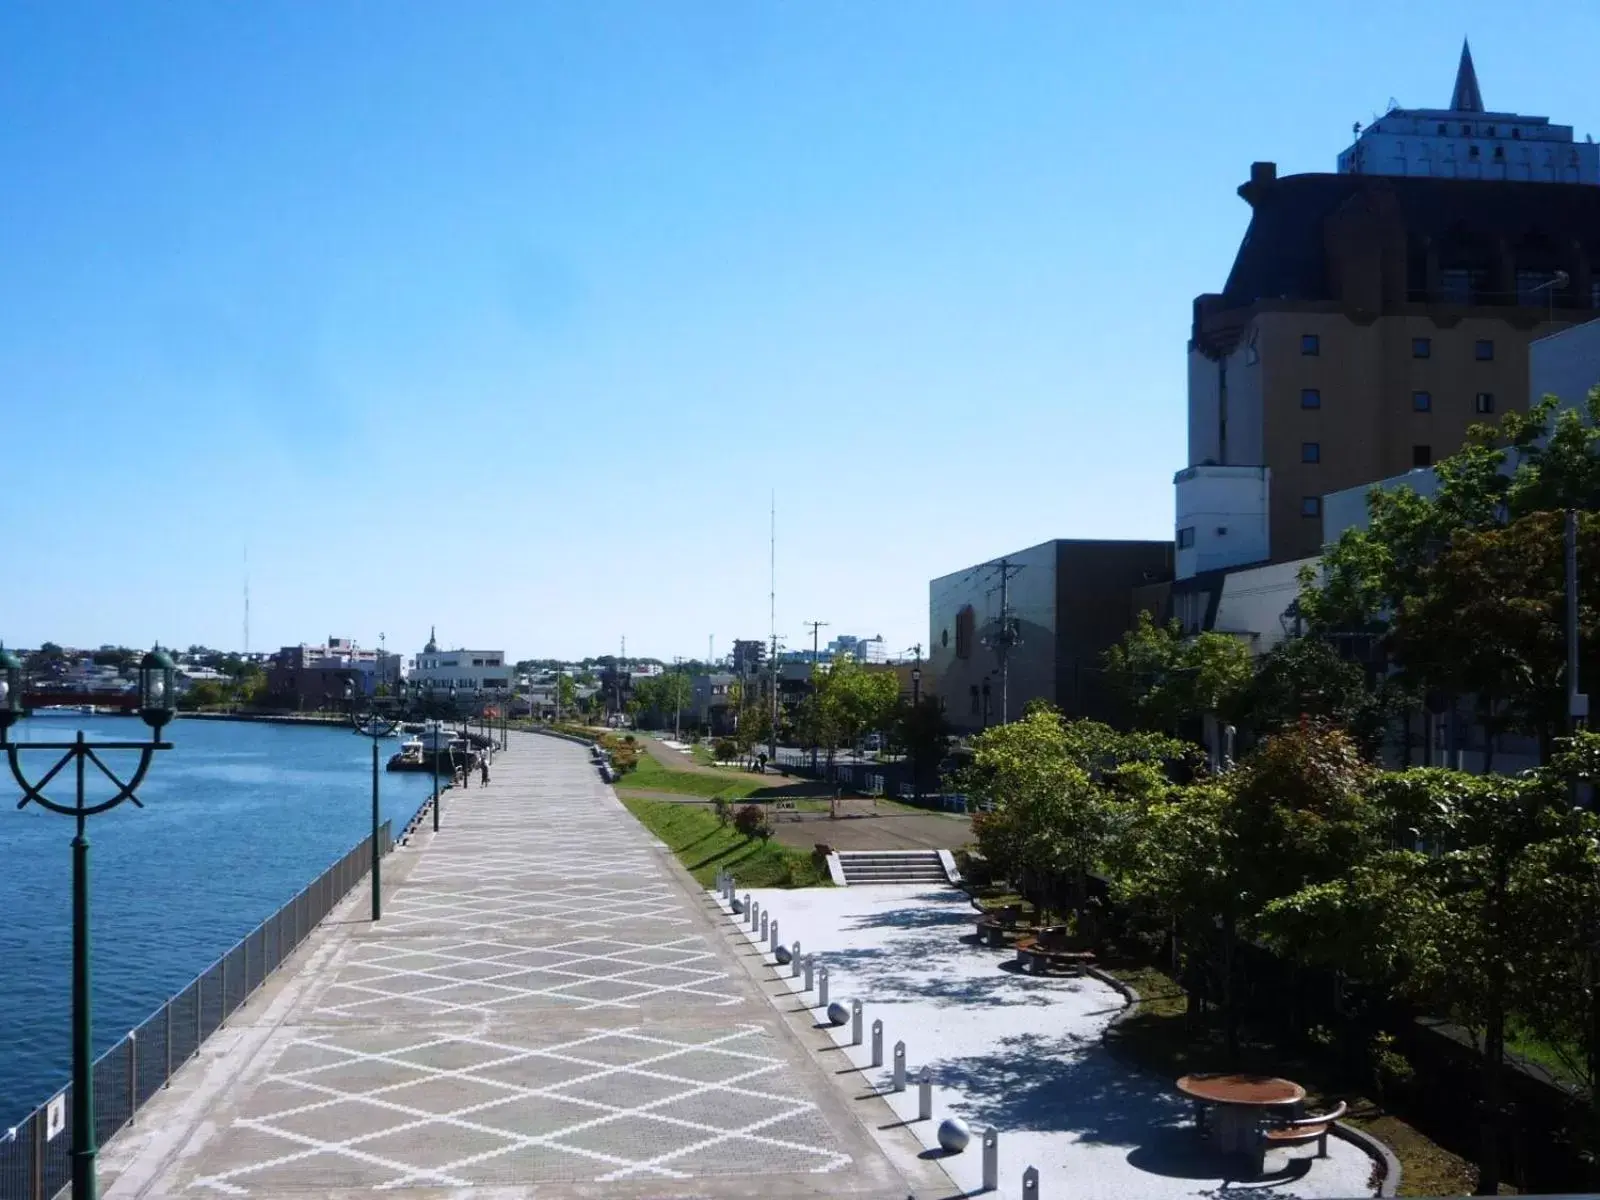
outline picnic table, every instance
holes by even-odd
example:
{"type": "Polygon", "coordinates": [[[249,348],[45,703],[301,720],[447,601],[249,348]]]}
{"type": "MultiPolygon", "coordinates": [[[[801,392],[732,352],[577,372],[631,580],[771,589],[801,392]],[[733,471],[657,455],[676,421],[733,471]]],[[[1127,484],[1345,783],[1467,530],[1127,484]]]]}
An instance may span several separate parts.
{"type": "Polygon", "coordinates": [[[1286,1079],[1248,1074],[1191,1074],[1180,1078],[1176,1085],[1179,1091],[1194,1101],[1198,1127],[1205,1128],[1209,1125],[1218,1148],[1225,1153],[1258,1155],[1261,1144],[1264,1120],[1274,1117],[1291,1117],[1305,1098],[1305,1087],[1286,1079]]]}

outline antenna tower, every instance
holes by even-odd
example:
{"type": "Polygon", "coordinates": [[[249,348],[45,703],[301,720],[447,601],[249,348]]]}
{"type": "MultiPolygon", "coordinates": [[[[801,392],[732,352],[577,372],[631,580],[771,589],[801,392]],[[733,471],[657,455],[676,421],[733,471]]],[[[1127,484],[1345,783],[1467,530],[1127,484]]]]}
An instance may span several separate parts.
{"type": "Polygon", "coordinates": [[[243,653],[248,656],[250,648],[250,599],[248,553],[247,545],[244,551],[243,611],[243,653]]]}
{"type": "Polygon", "coordinates": [[[775,488],[770,492],[769,503],[769,628],[771,647],[769,660],[771,713],[769,745],[770,760],[776,767],[779,717],[778,678],[778,643],[775,616],[775,488]]]}

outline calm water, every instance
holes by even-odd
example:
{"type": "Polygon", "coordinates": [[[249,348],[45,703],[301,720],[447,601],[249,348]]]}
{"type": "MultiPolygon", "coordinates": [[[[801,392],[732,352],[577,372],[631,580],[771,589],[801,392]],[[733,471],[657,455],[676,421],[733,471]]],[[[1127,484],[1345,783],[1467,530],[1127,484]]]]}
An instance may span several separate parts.
{"type": "MultiPolygon", "coordinates": [[[[89,822],[96,1053],[112,1045],[366,835],[370,827],[370,740],[351,731],[237,722],[178,720],[167,731],[176,748],[158,754],[139,793],[144,809],[128,803],[89,822]]],[[[70,1073],[70,883],[72,820],[30,806],[17,810],[18,791],[8,769],[0,764],[0,1133],[65,1083],[70,1073]]],[[[80,727],[90,740],[139,740],[149,732],[136,718],[33,717],[11,730],[15,741],[70,741],[80,727]]],[[[382,774],[382,810],[398,833],[431,789],[431,775],[382,774]]],[[[35,780],[53,763],[52,755],[22,755],[35,780]]],[[[137,756],[107,757],[112,769],[125,770],[137,756]]],[[[49,789],[52,797],[70,798],[71,768],[62,773],[68,790],[49,789]]],[[[399,747],[396,739],[379,742],[383,761],[399,747]]]]}

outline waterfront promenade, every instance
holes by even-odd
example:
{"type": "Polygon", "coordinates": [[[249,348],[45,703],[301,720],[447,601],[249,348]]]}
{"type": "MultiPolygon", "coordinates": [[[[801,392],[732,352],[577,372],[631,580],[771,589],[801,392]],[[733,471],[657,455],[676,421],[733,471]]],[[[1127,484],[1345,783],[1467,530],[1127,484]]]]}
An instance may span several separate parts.
{"type": "Polygon", "coordinates": [[[358,890],[101,1155],[106,1200],[178,1196],[333,1196],[378,1188],[439,1195],[473,1189],[495,1197],[859,1197],[866,1200],[945,1196],[955,1190],[941,1169],[923,1159],[882,1101],[854,1102],[806,1045],[813,1018],[769,1003],[778,985],[756,955],[715,928],[717,909],[599,782],[581,745],[514,733],[510,750],[496,757],[490,786],[449,792],[440,835],[426,834],[386,862],[384,919],[376,928],[366,918],[366,890],[358,890]]]}

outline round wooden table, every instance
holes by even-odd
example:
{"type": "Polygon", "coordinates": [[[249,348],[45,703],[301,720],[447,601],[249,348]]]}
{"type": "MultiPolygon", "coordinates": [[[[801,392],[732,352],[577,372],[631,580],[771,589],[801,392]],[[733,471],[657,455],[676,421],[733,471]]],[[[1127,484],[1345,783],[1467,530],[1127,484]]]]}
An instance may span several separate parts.
{"type": "Polygon", "coordinates": [[[1196,1102],[1198,1118],[1203,1104],[1215,1107],[1214,1136],[1218,1149],[1226,1153],[1253,1153],[1260,1135],[1262,1115],[1270,1110],[1285,1109],[1292,1111],[1305,1100],[1305,1089],[1292,1081],[1280,1078],[1245,1074],[1196,1074],[1182,1077],[1177,1082],[1178,1090],[1196,1102]]]}

